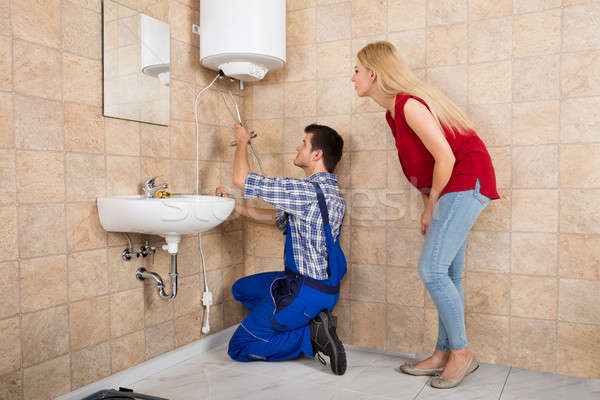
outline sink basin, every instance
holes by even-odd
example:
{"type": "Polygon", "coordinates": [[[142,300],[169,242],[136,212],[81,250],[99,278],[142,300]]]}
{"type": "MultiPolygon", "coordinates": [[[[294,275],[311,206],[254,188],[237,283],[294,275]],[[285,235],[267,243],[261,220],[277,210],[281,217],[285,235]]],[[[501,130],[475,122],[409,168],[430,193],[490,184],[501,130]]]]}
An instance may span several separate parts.
{"type": "Polygon", "coordinates": [[[229,198],[201,195],[181,195],[163,199],[155,198],[148,199],[143,195],[131,195],[127,196],[105,197],[96,199],[101,225],[105,230],[115,232],[132,232],[159,235],[166,238],[169,253],[176,253],[178,244],[182,235],[205,231],[222,223],[231,213],[234,207],[234,200],[229,198]]]}

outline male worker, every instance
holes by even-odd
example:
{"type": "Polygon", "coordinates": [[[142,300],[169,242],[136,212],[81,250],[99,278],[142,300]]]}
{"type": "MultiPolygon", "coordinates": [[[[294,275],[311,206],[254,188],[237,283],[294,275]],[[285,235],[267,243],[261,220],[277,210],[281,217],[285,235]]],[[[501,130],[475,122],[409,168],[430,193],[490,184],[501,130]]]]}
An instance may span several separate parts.
{"type": "MultiPolygon", "coordinates": [[[[346,272],[346,261],[339,245],[339,239],[345,208],[345,203],[337,183],[337,176],[332,173],[342,155],[343,140],[335,130],[326,126],[311,124],[305,128],[305,134],[293,164],[304,170],[306,178],[268,178],[250,171],[247,152],[250,136],[244,127],[235,125],[237,145],[234,161],[233,184],[243,190],[245,197],[260,198],[278,209],[261,209],[237,204],[236,209],[240,214],[265,223],[276,224],[286,235],[284,255],[285,271],[256,274],[238,280],[232,287],[233,296],[251,311],[230,339],[228,353],[232,358],[239,361],[275,361],[295,358],[304,354],[313,358],[319,351],[329,357],[332,371],[339,376],[345,373],[346,357],[343,346],[336,333],[336,319],[330,313],[339,298],[339,284],[346,272]]],[[[216,194],[227,195],[224,188],[219,187],[216,194]]],[[[323,357],[317,356],[323,364],[323,357]]]]}

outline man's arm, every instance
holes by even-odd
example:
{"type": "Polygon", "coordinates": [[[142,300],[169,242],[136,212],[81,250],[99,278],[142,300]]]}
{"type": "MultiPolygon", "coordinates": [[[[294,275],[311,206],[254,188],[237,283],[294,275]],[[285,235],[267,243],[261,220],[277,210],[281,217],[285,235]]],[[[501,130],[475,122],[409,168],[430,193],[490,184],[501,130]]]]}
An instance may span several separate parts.
{"type": "Polygon", "coordinates": [[[237,144],[234,158],[233,175],[232,183],[243,191],[244,189],[246,178],[250,170],[248,159],[247,149],[250,136],[247,131],[243,126],[236,124],[235,128],[237,144]]]}
{"type": "Polygon", "coordinates": [[[276,225],[276,210],[272,209],[265,209],[254,207],[245,206],[240,204],[236,201],[235,211],[244,216],[252,219],[260,223],[271,225],[276,225]]]}

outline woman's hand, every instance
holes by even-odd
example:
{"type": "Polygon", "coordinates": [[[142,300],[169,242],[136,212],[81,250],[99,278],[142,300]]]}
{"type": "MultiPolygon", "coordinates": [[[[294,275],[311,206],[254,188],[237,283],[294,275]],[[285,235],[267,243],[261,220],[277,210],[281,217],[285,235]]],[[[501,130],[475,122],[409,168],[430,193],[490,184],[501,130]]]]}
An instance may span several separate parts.
{"type": "Polygon", "coordinates": [[[421,232],[423,236],[427,233],[432,217],[434,209],[434,206],[433,206],[431,201],[427,201],[425,209],[422,214],[421,217],[421,232]]]}
{"type": "Polygon", "coordinates": [[[251,137],[246,128],[240,124],[236,124],[235,127],[235,134],[236,140],[238,144],[244,144],[248,143],[251,138],[251,137]]]}

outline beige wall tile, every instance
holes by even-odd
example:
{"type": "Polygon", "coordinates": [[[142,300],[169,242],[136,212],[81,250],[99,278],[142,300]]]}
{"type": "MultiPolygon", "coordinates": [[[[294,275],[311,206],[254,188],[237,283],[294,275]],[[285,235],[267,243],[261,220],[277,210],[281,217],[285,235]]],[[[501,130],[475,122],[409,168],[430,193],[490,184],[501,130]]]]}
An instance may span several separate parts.
{"type": "Polygon", "coordinates": [[[317,36],[316,34],[317,41],[330,41],[344,39],[349,39],[351,36],[351,27],[352,13],[351,2],[345,2],[343,3],[331,4],[318,7],[316,16],[317,36]]]}
{"type": "Polygon", "coordinates": [[[513,147],[512,152],[512,185],[516,188],[554,188],[558,186],[558,146],[554,145],[539,146],[513,147]]]}
{"type": "Polygon", "coordinates": [[[15,203],[17,196],[16,173],[15,153],[13,149],[8,150],[0,149],[0,179],[3,183],[4,195],[1,201],[3,203],[15,203]]]}
{"type": "Polygon", "coordinates": [[[560,52],[561,46],[561,9],[554,9],[547,11],[516,16],[514,20],[514,42],[513,57],[528,57],[536,55],[551,54],[560,52]]]}
{"type": "Polygon", "coordinates": [[[146,359],[150,359],[166,352],[174,349],[175,328],[172,321],[169,321],[162,324],[151,327],[145,329],[146,343],[145,349],[146,359]]]}
{"type": "Polygon", "coordinates": [[[316,100],[317,86],[315,81],[308,81],[304,82],[289,82],[285,84],[285,116],[296,117],[316,115],[316,100]]]}
{"type": "Polygon", "coordinates": [[[496,177],[496,182],[497,188],[507,188],[511,186],[511,172],[512,168],[511,163],[511,148],[507,147],[491,147],[487,149],[493,164],[494,170],[496,177]]]}
{"type": "Polygon", "coordinates": [[[3,399],[10,400],[20,400],[22,392],[22,375],[21,371],[16,371],[5,375],[0,376],[0,395],[3,399]]]}
{"type": "Polygon", "coordinates": [[[424,308],[405,307],[396,305],[387,305],[387,318],[393,322],[387,325],[388,331],[386,337],[386,350],[397,351],[412,353],[421,353],[424,349],[424,333],[425,327],[423,323],[424,317],[424,308]]]}
{"type": "Polygon", "coordinates": [[[315,43],[317,31],[317,13],[315,8],[305,8],[307,9],[296,10],[287,12],[286,35],[286,42],[288,46],[303,44],[315,43]]]}
{"type": "Polygon", "coordinates": [[[292,46],[286,49],[286,54],[285,77],[286,81],[297,81],[313,79],[316,77],[317,63],[317,53],[315,44],[310,44],[306,45],[292,46]]]}
{"type": "Polygon", "coordinates": [[[323,0],[287,0],[286,4],[286,8],[288,11],[293,10],[301,9],[309,7],[313,7],[318,4],[317,3],[321,4],[326,2],[323,0]]]}
{"type": "Polygon", "coordinates": [[[77,301],[89,297],[94,297],[108,293],[108,283],[106,254],[106,250],[102,249],[93,251],[75,253],[68,255],[69,273],[69,301],[77,301]]]}
{"type": "Polygon", "coordinates": [[[140,363],[144,361],[145,339],[143,329],[134,333],[111,340],[111,369],[112,373],[115,373],[140,363]]]}
{"type": "Polygon", "coordinates": [[[67,355],[54,359],[32,367],[24,369],[23,376],[24,400],[50,400],[67,393],[71,390],[70,369],[70,357],[67,355]]]}
{"type": "Polygon", "coordinates": [[[279,229],[274,228],[254,223],[251,225],[246,225],[246,243],[244,247],[246,251],[246,254],[249,254],[260,257],[281,257],[281,253],[285,239],[279,229]]]}
{"type": "MultiPolygon", "coordinates": [[[[426,41],[426,33],[425,29],[414,29],[416,30],[405,31],[393,34],[388,34],[388,41],[392,43],[396,47],[404,61],[405,61],[410,68],[425,68],[426,64],[426,55],[425,46],[421,45],[426,41]]],[[[356,52],[352,51],[354,55],[356,52]]]]}
{"type": "Polygon", "coordinates": [[[135,156],[140,154],[140,122],[111,118],[105,118],[105,125],[106,147],[106,153],[110,154],[129,155],[135,156]]]}
{"type": "Polygon", "coordinates": [[[466,0],[433,0],[427,2],[428,9],[427,14],[427,21],[428,25],[448,25],[466,22],[468,9],[466,0]]]}
{"type": "Polygon", "coordinates": [[[597,206],[600,199],[600,190],[561,190],[560,201],[560,231],[566,233],[576,233],[595,234],[600,233],[600,211],[597,206]]]}
{"type": "Polygon", "coordinates": [[[3,260],[16,260],[18,256],[17,216],[16,207],[14,206],[0,206],[0,218],[3,222],[3,228],[0,232],[0,258],[3,260]]]}
{"type": "Polygon", "coordinates": [[[18,38],[33,42],[39,43],[45,46],[60,48],[61,44],[61,9],[59,0],[45,0],[40,2],[32,0],[25,0],[11,4],[11,18],[13,34],[18,38]]]}
{"type": "Polygon", "coordinates": [[[562,71],[561,78],[562,96],[566,97],[587,96],[596,96],[600,95],[600,51],[593,52],[565,53],[562,57],[562,71]]]}
{"type": "Polygon", "coordinates": [[[386,269],[386,302],[389,304],[396,304],[415,307],[424,307],[424,295],[425,289],[423,284],[420,279],[418,271],[415,269],[388,267],[386,269]]]}
{"type": "Polygon", "coordinates": [[[348,40],[342,40],[333,42],[319,43],[317,46],[317,74],[318,78],[330,78],[347,77],[349,86],[353,85],[350,81],[352,70],[352,66],[355,61],[354,58],[354,54],[351,54],[351,42],[348,40]]]}
{"type": "Polygon", "coordinates": [[[512,82],[511,75],[511,66],[510,62],[505,61],[503,62],[497,62],[478,64],[469,66],[469,104],[488,104],[509,102],[511,99],[511,86],[512,82]]]}
{"type": "Polygon", "coordinates": [[[598,324],[600,321],[600,300],[597,295],[600,291],[600,281],[592,281],[569,279],[559,279],[559,292],[558,319],[563,321],[598,324]]]}
{"type": "Polygon", "coordinates": [[[23,366],[27,367],[45,360],[51,359],[68,352],[69,348],[68,323],[67,306],[61,306],[40,311],[22,316],[22,332],[23,366]]]}
{"type": "Polygon", "coordinates": [[[107,156],[106,161],[107,193],[111,196],[136,194],[140,192],[142,181],[139,172],[139,158],[135,157],[115,156],[107,156]]]}
{"type": "Polygon", "coordinates": [[[427,74],[427,81],[445,93],[451,100],[460,105],[467,104],[468,94],[467,66],[463,65],[457,66],[448,66],[432,68],[428,69],[427,74]]]}
{"type": "Polygon", "coordinates": [[[17,148],[37,150],[63,150],[64,146],[63,131],[63,108],[61,102],[50,101],[38,98],[34,98],[22,96],[15,96],[15,139],[17,148]]]}
{"type": "Polygon", "coordinates": [[[511,224],[511,196],[509,190],[500,190],[499,194],[501,198],[491,202],[482,212],[473,226],[472,230],[510,230],[511,224]]]}
{"type": "Polygon", "coordinates": [[[479,314],[465,314],[465,320],[469,347],[472,352],[477,355],[477,359],[482,362],[504,365],[509,364],[509,337],[510,333],[509,322],[509,318],[505,316],[498,316],[479,314]]]}
{"type": "Polygon", "coordinates": [[[600,5],[595,3],[581,5],[570,7],[565,7],[563,17],[563,48],[569,51],[596,50],[600,48],[600,28],[598,25],[598,20],[600,17],[600,5]]]}
{"type": "Polygon", "coordinates": [[[144,324],[144,290],[141,288],[118,293],[111,294],[110,303],[110,329],[112,338],[127,334],[143,328],[144,324]]]}
{"type": "Polygon", "coordinates": [[[388,3],[388,32],[399,31],[403,31],[411,29],[422,28],[426,27],[426,17],[427,11],[425,2],[418,0],[390,0],[388,3]]]}
{"type": "Polygon", "coordinates": [[[0,320],[0,331],[2,339],[0,342],[0,374],[4,374],[19,369],[21,365],[20,337],[19,326],[19,318],[15,316],[15,318],[0,320]]]}
{"type": "Polygon", "coordinates": [[[388,172],[387,183],[387,188],[391,190],[408,189],[410,184],[406,178],[402,170],[401,166],[399,162],[399,158],[396,150],[387,151],[387,168],[388,172]]]}
{"type": "Polygon", "coordinates": [[[358,37],[381,34],[385,32],[386,28],[386,0],[352,0],[352,37],[358,37]]]}
{"type": "Polygon", "coordinates": [[[63,55],[63,69],[62,69],[64,80],[63,85],[64,101],[71,101],[94,106],[101,106],[102,102],[102,63],[98,60],[92,60],[78,56],[65,53],[63,55]]]}
{"type": "MultiPolygon", "coordinates": [[[[169,10],[168,3],[160,0],[138,0],[138,10],[157,19],[168,22],[169,16],[169,10]]],[[[188,1],[182,1],[194,9],[199,9],[199,4],[193,1],[186,0],[188,1]]]]}
{"type": "Polygon", "coordinates": [[[600,346],[598,346],[598,341],[600,337],[600,326],[583,325],[564,323],[558,323],[558,352],[557,368],[556,372],[562,374],[587,378],[594,378],[600,375],[600,367],[597,361],[600,357],[600,346]]]}
{"type": "Polygon", "coordinates": [[[62,153],[27,151],[18,151],[16,158],[17,188],[17,193],[19,201],[23,203],[35,203],[47,201],[64,201],[65,195],[64,156],[62,153]]]}
{"type": "Polygon", "coordinates": [[[353,227],[351,230],[351,253],[350,258],[353,262],[375,264],[384,264],[386,259],[385,234],[385,229],[376,227],[371,228],[363,227],[353,227]]]}
{"type": "Polygon", "coordinates": [[[384,151],[362,151],[360,152],[353,152],[351,155],[351,163],[352,167],[351,174],[351,184],[354,189],[370,189],[385,188],[387,180],[387,174],[385,167],[387,163],[386,154],[384,151]]]}
{"type": "Polygon", "coordinates": [[[464,24],[445,26],[433,27],[427,28],[427,66],[433,66],[461,64],[467,62],[467,25],[464,24]]]}
{"type": "Polygon", "coordinates": [[[486,273],[466,272],[465,277],[464,292],[466,311],[471,312],[501,314],[508,314],[510,305],[510,278],[508,274],[492,274],[486,273]]]}
{"type": "Polygon", "coordinates": [[[177,21],[177,23],[171,23],[171,37],[175,39],[189,44],[194,46],[198,46],[198,36],[193,33],[191,29],[192,24],[199,22],[199,13],[191,8],[179,2],[175,1],[173,2],[168,2],[169,12],[168,10],[169,16],[168,14],[169,21],[177,21]]]}
{"type": "Polygon", "coordinates": [[[469,62],[474,63],[487,62],[505,60],[511,58],[512,54],[513,20],[510,16],[500,18],[478,21],[473,21],[469,26],[469,62]]]}
{"type": "Polygon", "coordinates": [[[83,56],[96,59],[102,59],[102,18],[101,14],[89,9],[82,8],[75,4],[70,2],[63,2],[61,12],[62,26],[63,49],[70,52],[83,56]]]}
{"type": "Polygon", "coordinates": [[[46,205],[41,205],[19,206],[19,255],[23,258],[36,257],[62,253],[66,252],[65,224],[65,208],[63,204],[50,204],[46,205]],[[39,218],[42,214],[45,218],[39,218]]]}
{"type": "Polygon", "coordinates": [[[110,355],[111,351],[109,342],[105,342],[98,345],[90,347],[72,354],[72,362],[71,366],[72,372],[72,390],[100,380],[110,375],[111,371],[111,366],[110,355]]]}
{"type": "Polygon", "coordinates": [[[70,340],[70,349],[73,351],[107,340],[110,336],[109,329],[110,313],[109,308],[109,296],[103,296],[103,297],[87,299],[80,302],[70,303],[69,308],[70,340]]]}
{"type": "MultiPolygon", "coordinates": [[[[388,143],[393,141],[384,113],[379,112],[375,113],[368,113],[352,114],[351,119],[351,129],[350,142],[345,144],[348,145],[348,150],[356,151],[375,150],[384,150],[388,147],[388,143]]],[[[352,153],[353,156],[358,153],[352,153]]],[[[361,157],[360,154],[356,157],[361,157]]]]}
{"type": "Polygon", "coordinates": [[[518,102],[525,101],[544,100],[557,99],[559,95],[560,60],[558,55],[550,55],[546,56],[529,57],[513,61],[513,100],[518,102]],[[539,82],[546,82],[540,86],[539,82]]]}
{"type": "MultiPolygon", "coordinates": [[[[185,159],[195,159],[196,155],[195,140],[196,142],[195,133],[195,126],[193,122],[181,121],[172,121],[170,128],[170,155],[172,158],[185,159]]],[[[209,147],[204,145],[206,142],[202,141],[202,145],[198,147],[209,147]]]]}
{"type": "Polygon", "coordinates": [[[231,290],[234,283],[245,276],[244,269],[244,264],[238,264],[238,265],[224,269],[222,279],[222,287],[225,289],[223,295],[223,300],[234,300],[231,290]]]}
{"type": "Polygon", "coordinates": [[[351,107],[352,89],[347,78],[334,78],[321,81],[317,88],[317,107],[316,111],[318,115],[329,115],[350,114],[351,107]]]}
{"type": "Polygon", "coordinates": [[[177,317],[199,310],[201,306],[201,298],[203,285],[201,285],[199,274],[192,276],[179,278],[178,298],[180,296],[180,300],[174,304],[174,310],[177,317]]]}
{"type": "Polygon", "coordinates": [[[468,110],[468,114],[475,125],[477,133],[487,146],[506,146],[511,144],[511,106],[508,104],[494,104],[476,105],[470,104],[468,110]]]}
{"type": "Polygon", "coordinates": [[[66,153],[66,197],[67,201],[81,201],[83,200],[92,201],[105,195],[105,158],[101,155],[95,155],[66,153]]]}
{"type": "MultiPolygon", "coordinates": [[[[519,14],[529,12],[540,11],[546,9],[552,8],[556,8],[561,6],[561,0],[523,0],[518,2],[514,6],[514,13],[519,14]]],[[[568,0],[562,2],[566,3],[568,0]]]]}
{"type": "Polygon", "coordinates": [[[11,31],[10,18],[10,12],[9,8],[10,2],[9,0],[0,0],[0,15],[2,16],[2,20],[0,23],[0,33],[4,35],[10,35],[11,31]]]}
{"type": "Polygon", "coordinates": [[[169,133],[170,135],[169,127],[149,124],[140,124],[140,128],[141,156],[168,157],[170,152],[169,141],[169,133]]]}
{"type": "Polygon", "coordinates": [[[510,236],[509,232],[477,231],[472,231],[469,236],[466,252],[466,270],[492,272],[509,272],[510,268],[510,236]]]}
{"type": "Polygon", "coordinates": [[[222,262],[224,266],[228,266],[237,265],[243,262],[243,253],[244,249],[241,245],[243,242],[243,231],[236,231],[224,233],[223,237],[222,250],[222,262]]]}
{"type": "Polygon", "coordinates": [[[357,346],[368,347],[378,349],[383,349],[385,345],[385,330],[386,322],[384,317],[385,313],[385,304],[377,303],[357,302],[353,301],[350,305],[351,313],[352,339],[352,343],[357,346]]]}
{"type": "Polygon", "coordinates": [[[284,110],[284,86],[280,84],[274,85],[257,86],[254,88],[253,103],[253,108],[252,119],[261,119],[282,118],[284,110]]]}
{"type": "Polygon", "coordinates": [[[386,211],[385,197],[388,190],[364,189],[359,189],[344,195],[349,203],[347,214],[351,216],[350,224],[354,226],[385,226],[388,222],[386,211]]]}
{"type": "Polygon", "coordinates": [[[190,343],[201,338],[202,317],[202,313],[194,312],[175,319],[175,347],[177,348],[190,343]]]}
{"type": "Polygon", "coordinates": [[[11,40],[8,38],[0,37],[0,89],[9,91],[12,90],[13,81],[12,74],[12,60],[13,60],[11,48],[11,40]]]}
{"type": "MultiPolygon", "coordinates": [[[[174,315],[174,303],[166,302],[159,297],[154,287],[152,287],[151,282],[148,282],[148,287],[145,287],[143,293],[144,301],[143,308],[144,326],[146,327],[158,324],[173,319],[174,315]]],[[[167,278],[168,268],[160,268],[155,264],[152,269],[152,270],[162,276],[167,278]]],[[[214,287],[214,280],[211,279],[210,282],[214,287]]],[[[211,277],[208,274],[208,280],[211,277]]]]}
{"type": "MultiPolygon", "coordinates": [[[[169,170],[170,175],[167,181],[169,188],[172,192],[191,193],[195,191],[195,181],[196,177],[195,168],[196,166],[195,161],[189,160],[175,160],[171,159],[169,170]]],[[[205,182],[203,182],[202,178],[200,178],[200,189],[205,182]]],[[[214,188],[216,186],[212,186],[210,189],[214,188]]],[[[209,170],[204,172],[210,172],[209,170]]],[[[142,178],[146,180],[146,177],[142,178]]]]}
{"type": "Polygon", "coordinates": [[[389,191],[385,190],[382,194],[386,197],[380,196],[378,201],[382,202],[385,207],[385,219],[387,227],[399,227],[416,229],[420,229],[420,218],[424,209],[424,205],[420,193],[413,189],[401,189],[389,191]]]}
{"type": "Polygon", "coordinates": [[[67,265],[66,256],[60,255],[58,256],[21,260],[20,265],[21,299],[21,308],[22,312],[31,312],[57,305],[67,302],[67,265]]]}
{"type": "MultiPolygon", "coordinates": [[[[281,154],[283,147],[283,143],[284,119],[272,119],[270,120],[254,120],[252,123],[252,129],[256,131],[260,137],[257,142],[257,146],[260,145],[260,154],[281,154]]],[[[303,129],[299,129],[296,133],[295,142],[297,146],[303,136],[303,129]]]]}
{"type": "Polygon", "coordinates": [[[600,144],[588,144],[560,145],[560,183],[561,187],[574,188],[596,188],[600,187],[600,144]]]}
{"type": "Polygon", "coordinates": [[[351,272],[350,276],[351,280],[351,299],[353,300],[371,302],[384,302],[386,296],[384,288],[386,284],[386,266],[354,264],[350,264],[351,272]]]}
{"type": "Polygon", "coordinates": [[[0,147],[7,148],[14,148],[15,144],[13,129],[13,97],[11,93],[0,92],[0,147]]]}
{"type": "MultiPolygon", "coordinates": [[[[199,49],[188,44],[177,40],[171,40],[171,66],[171,78],[192,83],[196,83],[199,78],[200,73],[199,64],[199,49]]],[[[206,83],[207,85],[210,81],[206,83]]]]}
{"type": "Polygon", "coordinates": [[[511,315],[514,316],[544,319],[555,319],[557,314],[556,309],[557,305],[558,289],[557,279],[553,277],[537,277],[514,275],[511,278],[511,315]]]}
{"type": "Polygon", "coordinates": [[[600,237],[593,235],[579,235],[561,234],[559,237],[559,276],[563,278],[570,278],[594,280],[600,280],[600,237]]]}
{"type": "Polygon", "coordinates": [[[104,130],[104,119],[101,107],[88,106],[74,103],[64,103],[64,144],[65,150],[76,152],[99,153],[104,152],[105,135],[104,130]]]}
{"type": "Polygon", "coordinates": [[[477,20],[495,18],[512,15],[513,5],[511,0],[501,0],[497,1],[483,0],[470,0],[468,4],[469,10],[469,20],[477,20]]]}
{"type": "Polygon", "coordinates": [[[0,275],[3,277],[0,281],[0,301],[3,305],[2,309],[0,309],[0,319],[8,317],[18,313],[20,309],[19,298],[19,277],[18,266],[16,262],[0,263],[0,275]]]}
{"type": "Polygon", "coordinates": [[[56,100],[62,99],[61,84],[61,58],[60,51],[21,41],[15,40],[13,44],[14,70],[14,88],[16,92],[56,100]]]}
{"type": "MultiPolygon", "coordinates": [[[[108,271],[109,287],[111,292],[117,292],[129,289],[139,288],[143,287],[143,283],[137,280],[135,277],[136,270],[142,266],[142,261],[134,257],[129,261],[123,261],[122,257],[122,253],[127,244],[126,240],[125,243],[117,247],[109,247],[108,252],[108,271]]],[[[157,252],[155,256],[155,266],[158,262],[158,257],[161,252],[157,252]]],[[[132,239],[132,243],[139,243],[142,241],[132,239]]],[[[120,234],[119,235],[122,239],[124,237],[120,234]]]]}
{"type": "Polygon", "coordinates": [[[510,329],[511,340],[510,359],[511,365],[520,368],[541,371],[554,372],[556,367],[555,357],[556,351],[556,322],[516,318],[512,318],[510,329]]]}
{"type": "Polygon", "coordinates": [[[530,102],[515,104],[512,109],[512,130],[513,144],[518,145],[532,145],[553,144],[558,142],[559,116],[561,116],[559,102],[557,101],[544,101],[540,102],[530,102]]]}
{"type": "MultiPolygon", "coordinates": [[[[170,91],[171,103],[170,108],[171,116],[171,120],[175,119],[179,120],[194,121],[194,110],[193,106],[195,97],[195,86],[191,83],[170,79],[170,91]]],[[[207,116],[211,115],[213,119],[216,114],[216,96],[212,90],[208,90],[203,95],[198,98],[198,120],[203,123],[207,123],[207,116]]]]}
{"type": "Polygon", "coordinates": [[[107,242],[106,233],[102,227],[99,219],[96,202],[91,203],[82,203],[66,204],[67,219],[66,223],[67,235],[67,243],[69,251],[77,251],[94,249],[106,246],[107,242]]]}
{"type": "Polygon", "coordinates": [[[429,309],[425,308],[425,321],[424,346],[423,350],[426,352],[429,351],[433,353],[437,343],[438,333],[438,324],[439,320],[438,313],[436,309],[429,309]]]}
{"type": "Polygon", "coordinates": [[[534,233],[523,233],[513,232],[511,235],[511,272],[521,274],[554,276],[557,270],[557,262],[558,258],[557,251],[557,244],[558,238],[556,234],[534,233]]]}
{"type": "Polygon", "coordinates": [[[560,119],[561,130],[560,135],[561,142],[566,143],[576,142],[595,141],[596,133],[600,127],[600,97],[593,97],[589,98],[578,98],[566,99],[561,102],[560,119]]]}
{"type": "Polygon", "coordinates": [[[512,230],[517,231],[550,232],[556,232],[558,223],[558,193],[554,190],[512,190],[512,230]]]}

